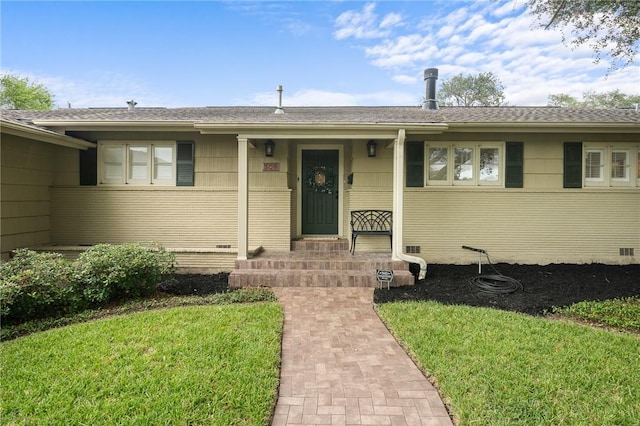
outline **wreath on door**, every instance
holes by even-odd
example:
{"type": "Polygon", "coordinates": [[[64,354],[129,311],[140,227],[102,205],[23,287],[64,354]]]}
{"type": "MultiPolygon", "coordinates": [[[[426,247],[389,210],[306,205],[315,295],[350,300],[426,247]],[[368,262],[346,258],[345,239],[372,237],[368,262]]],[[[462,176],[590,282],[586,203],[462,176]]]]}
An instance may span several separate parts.
{"type": "Polygon", "coordinates": [[[331,194],[334,189],[334,175],[324,166],[317,166],[310,169],[306,180],[306,184],[316,192],[326,194],[331,194]]]}

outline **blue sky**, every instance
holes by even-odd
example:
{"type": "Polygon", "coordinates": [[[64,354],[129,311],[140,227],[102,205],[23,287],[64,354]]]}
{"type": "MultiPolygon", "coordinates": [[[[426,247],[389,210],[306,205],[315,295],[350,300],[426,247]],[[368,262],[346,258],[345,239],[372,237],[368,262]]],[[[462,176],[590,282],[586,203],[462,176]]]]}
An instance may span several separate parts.
{"type": "Polygon", "coordinates": [[[126,106],[126,100],[135,99],[139,106],[188,106],[277,105],[277,85],[284,85],[283,106],[340,105],[418,105],[424,95],[423,69],[432,67],[439,68],[439,83],[459,73],[494,72],[502,82],[509,105],[546,105],[550,93],[568,93],[579,98],[586,91],[607,91],[617,89],[629,94],[640,94],[640,65],[637,61],[624,69],[607,74],[608,58],[594,65],[592,51],[587,47],[572,49],[563,44],[561,33],[541,30],[524,6],[524,0],[484,1],[242,1],[143,1],[45,1],[39,2],[2,0],[1,5],[1,71],[26,76],[52,89],[59,107],[126,106]]]}

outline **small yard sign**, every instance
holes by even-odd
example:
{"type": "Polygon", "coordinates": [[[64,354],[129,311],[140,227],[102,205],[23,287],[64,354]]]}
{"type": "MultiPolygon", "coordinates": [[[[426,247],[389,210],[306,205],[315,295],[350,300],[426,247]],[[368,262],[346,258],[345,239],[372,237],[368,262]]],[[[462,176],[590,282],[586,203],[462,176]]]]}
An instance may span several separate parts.
{"type": "Polygon", "coordinates": [[[376,269],[376,276],[377,280],[379,283],[379,288],[382,288],[384,283],[388,284],[387,285],[387,289],[389,289],[390,284],[393,280],[393,271],[391,270],[382,270],[378,269],[377,271],[376,269]]]}

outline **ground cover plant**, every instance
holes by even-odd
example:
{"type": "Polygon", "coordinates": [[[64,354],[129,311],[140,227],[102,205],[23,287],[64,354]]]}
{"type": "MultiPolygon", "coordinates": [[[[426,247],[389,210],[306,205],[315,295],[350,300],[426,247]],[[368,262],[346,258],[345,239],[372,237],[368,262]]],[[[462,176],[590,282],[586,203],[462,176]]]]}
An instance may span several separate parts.
{"type": "Polygon", "coordinates": [[[463,425],[557,425],[561,424],[582,425],[634,425],[640,417],[640,338],[636,334],[615,332],[564,321],[557,321],[495,309],[440,304],[434,301],[383,303],[377,306],[381,317],[421,367],[436,383],[453,416],[463,425]]]}
{"type": "Polygon", "coordinates": [[[3,424],[165,424],[250,425],[267,424],[277,397],[282,311],[277,303],[265,303],[198,306],[160,309],[110,317],[41,332],[3,343],[1,347],[3,385],[1,391],[3,424]]]}
{"type": "Polygon", "coordinates": [[[628,297],[624,298],[599,301],[587,301],[579,302],[569,306],[555,308],[553,312],[572,318],[585,321],[598,325],[633,331],[640,333],[640,297],[628,297]]]}

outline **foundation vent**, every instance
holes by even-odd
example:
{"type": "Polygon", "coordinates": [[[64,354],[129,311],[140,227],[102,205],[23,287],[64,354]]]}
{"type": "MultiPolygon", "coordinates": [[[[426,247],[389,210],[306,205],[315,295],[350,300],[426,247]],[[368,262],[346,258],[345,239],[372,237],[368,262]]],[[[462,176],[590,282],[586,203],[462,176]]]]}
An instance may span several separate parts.
{"type": "Polygon", "coordinates": [[[218,244],[214,247],[220,249],[231,248],[231,245],[227,244],[218,244]]]}
{"type": "Polygon", "coordinates": [[[413,246],[407,245],[406,248],[405,252],[408,254],[417,254],[421,252],[421,246],[413,246]]]}
{"type": "Polygon", "coordinates": [[[619,248],[619,252],[620,256],[634,256],[634,248],[619,248]]]}

